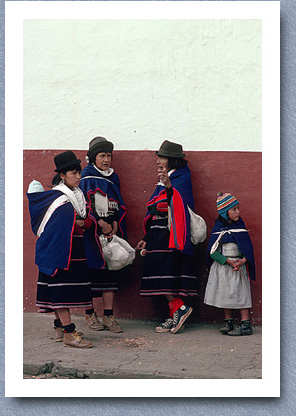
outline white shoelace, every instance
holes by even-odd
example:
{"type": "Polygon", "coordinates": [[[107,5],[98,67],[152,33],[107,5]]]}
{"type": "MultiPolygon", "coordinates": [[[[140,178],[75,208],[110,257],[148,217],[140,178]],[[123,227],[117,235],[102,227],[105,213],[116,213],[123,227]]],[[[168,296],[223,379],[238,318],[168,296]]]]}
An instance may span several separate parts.
{"type": "Polygon", "coordinates": [[[172,318],[168,318],[168,320],[167,318],[163,324],[160,325],[164,328],[168,328],[173,324],[173,320],[172,318]]]}
{"type": "Polygon", "coordinates": [[[173,326],[177,326],[176,325],[178,321],[178,312],[177,310],[174,314],[173,319],[173,326]]]}

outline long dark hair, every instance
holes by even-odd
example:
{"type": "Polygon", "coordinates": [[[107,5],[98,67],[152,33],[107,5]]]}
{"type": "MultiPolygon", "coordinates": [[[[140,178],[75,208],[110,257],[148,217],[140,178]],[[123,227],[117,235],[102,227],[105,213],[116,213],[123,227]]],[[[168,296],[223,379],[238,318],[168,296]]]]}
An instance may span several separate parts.
{"type": "Polygon", "coordinates": [[[77,170],[79,173],[82,170],[81,165],[76,165],[78,164],[71,166],[61,170],[61,171],[56,174],[52,180],[52,186],[54,186],[58,185],[61,181],[62,180],[60,176],[61,172],[62,174],[66,174],[67,171],[77,170]]]}
{"type": "Polygon", "coordinates": [[[186,166],[188,162],[187,160],[182,158],[178,158],[168,157],[168,170],[177,169],[181,168],[186,166]]]}

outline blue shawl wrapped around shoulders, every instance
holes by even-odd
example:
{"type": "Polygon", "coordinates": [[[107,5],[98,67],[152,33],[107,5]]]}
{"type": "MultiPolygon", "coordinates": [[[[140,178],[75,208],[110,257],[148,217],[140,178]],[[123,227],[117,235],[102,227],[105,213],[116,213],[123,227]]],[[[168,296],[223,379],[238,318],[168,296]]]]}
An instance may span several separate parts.
{"type": "Polygon", "coordinates": [[[92,210],[90,196],[98,192],[105,196],[106,195],[110,201],[114,201],[118,203],[119,213],[118,229],[117,236],[127,239],[126,226],[125,221],[126,209],[120,191],[120,183],[118,175],[114,172],[109,176],[103,176],[91,163],[82,170],[79,188],[83,191],[89,211],[88,215],[94,223],[94,226],[84,232],[84,240],[88,266],[90,268],[103,268],[105,265],[105,261],[102,253],[102,249],[98,234],[97,223],[92,210]]]}
{"type": "Polygon", "coordinates": [[[250,280],[255,281],[255,262],[254,257],[253,246],[249,234],[246,229],[244,222],[241,217],[238,221],[225,224],[219,217],[215,223],[209,241],[207,256],[207,262],[208,266],[212,266],[213,260],[210,255],[210,252],[213,245],[219,237],[220,232],[229,231],[229,233],[226,233],[222,238],[220,242],[221,244],[229,242],[235,242],[241,252],[247,260],[246,264],[250,280]],[[237,232],[231,232],[232,228],[234,230],[243,229],[247,231],[237,232]]]}
{"type": "Polygon", "coordinates": [[[51,190],[42,192],[26,193],[29,200],[29,208],[31,219],[31,225],[33,233],[39,237],[36,243],[35,256],[35,263],[38,267],[40,271],[48,275],[54,275],[57,269],[68,269],[70,261],[72,245],[72,238],[75,222],[76,213],[71,203],[65,198],[59,198],[65,195],[57,190],[51,190]],[[44,228],[42,222],[46,219],[44,228]]]}
{"type": "MultiPolygon", "coordinates": [[[[186,254],[192,255],[195,251],[190,239],[190,215],[187,206],[194,210],[194,203],[190,171],[187,165],[176,170],[170,175],[170,179],[173,190],[173,194],[170,203],[172,218],[172,223],[170,233],[169,248],[178,250],[186,254]]],[[[155,190],[151,196],[147,204],[147,208],[159,203],[167,201],[166,191],[164,186],[158,184],[155,190]]],[[[148,209],[144,222],[144,229],[146,233],[148,220],[152,217],[148,209]]]]}

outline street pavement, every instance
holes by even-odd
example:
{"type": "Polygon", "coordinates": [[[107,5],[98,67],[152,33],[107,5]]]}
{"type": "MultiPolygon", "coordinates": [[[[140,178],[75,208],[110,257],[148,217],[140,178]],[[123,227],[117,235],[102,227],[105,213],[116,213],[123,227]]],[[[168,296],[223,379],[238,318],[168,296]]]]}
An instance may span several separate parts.
{"type": "Polygon", "coordinates": [[[122,379],[149,379],[153,378],[176,379],[193,378],[200,379],[258,379],[262,377],[262,334],[261,327],[254,327],[254,332],[252,336],[231,337],[219,333],[219,326],[215,325],[195,324],[186,324],[184,329],[175,334],[167,333],[158,334],[153,330],[159,322],[119,319],[118,321],[123,328],[124,332],[116,334],[107,330],[99,331],[94,331],[85,326],[84,316],[72,316],[72,320],[76,325],[77,330],[84,333],[84,338],[92,341],[93,347],[88,349],[68,348],[64,347],[62,342],[54,342],[53,314],[24,313],[24,351],[23,358],[24,378],[35,377],[78,378],[101,379],[107,378],[122,379]]]}

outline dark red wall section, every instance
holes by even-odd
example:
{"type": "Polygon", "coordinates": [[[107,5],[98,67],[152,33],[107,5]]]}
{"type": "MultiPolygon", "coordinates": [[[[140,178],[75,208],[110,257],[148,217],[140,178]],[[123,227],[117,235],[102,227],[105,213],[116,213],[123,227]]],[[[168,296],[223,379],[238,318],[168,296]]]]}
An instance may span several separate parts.
{"type": "MultiPolygon", "coordinates": [[[[257,282],[251,282],[253,302],[251,314],[253,324],[261,324],[262,254],[262,158],[261,152],[185,152],[192,175],[192,181],[195,200],[195,211],[206,220],[209,234],[217,216],[216,203],[216,196],[219,191],[232,193],[239,201],[241,214],[249,231],[254,247],[257,275],[257,282]]],[[[121,181],[121,189],[127,210],[127,225],[129,241],[132,246],[136,245],[137,241],[143,237],[143,220],[146,211],[145,205],[155,187],[157,180],[156,156],[154,151],[115,151],[112,164],[121,181]]],[[[24,312],[37,311],[35,304],[36,286],[38,271],[34,263],[35,237],[31,230],[26,192],[29,184],[33,179],[39,180],[46,190],[50,188],[55,166],[52,158],[62,150],[25,150],[24,155],[24,276],[24,312]]],[[[167,304],[163,297],[139,297],[141,279],[142,259],[138,254],[134,264],[127,269],[122,281],[122,289],[116,297],[115,316],[123,318],[148,319],[165,319],[168,315],[167,304]]],[[[203,304],[203,299],[208,273],[205,262],[208,239],[196,248],[196,267],[199,278],[200,297],[190,299],[186,302],[195,308],[190,321],[195,322],[220,322],[223,318],[223,311],[203,304]]],[[[82,161],[82,167],[86,166],[85,159],[86,151],[74,151],[82,161]]],[[[96,299],[98,314],[102,314],[101,299],[96,299]]],[[[74,313],[83,313],[77,309],[74,313]]]]}

